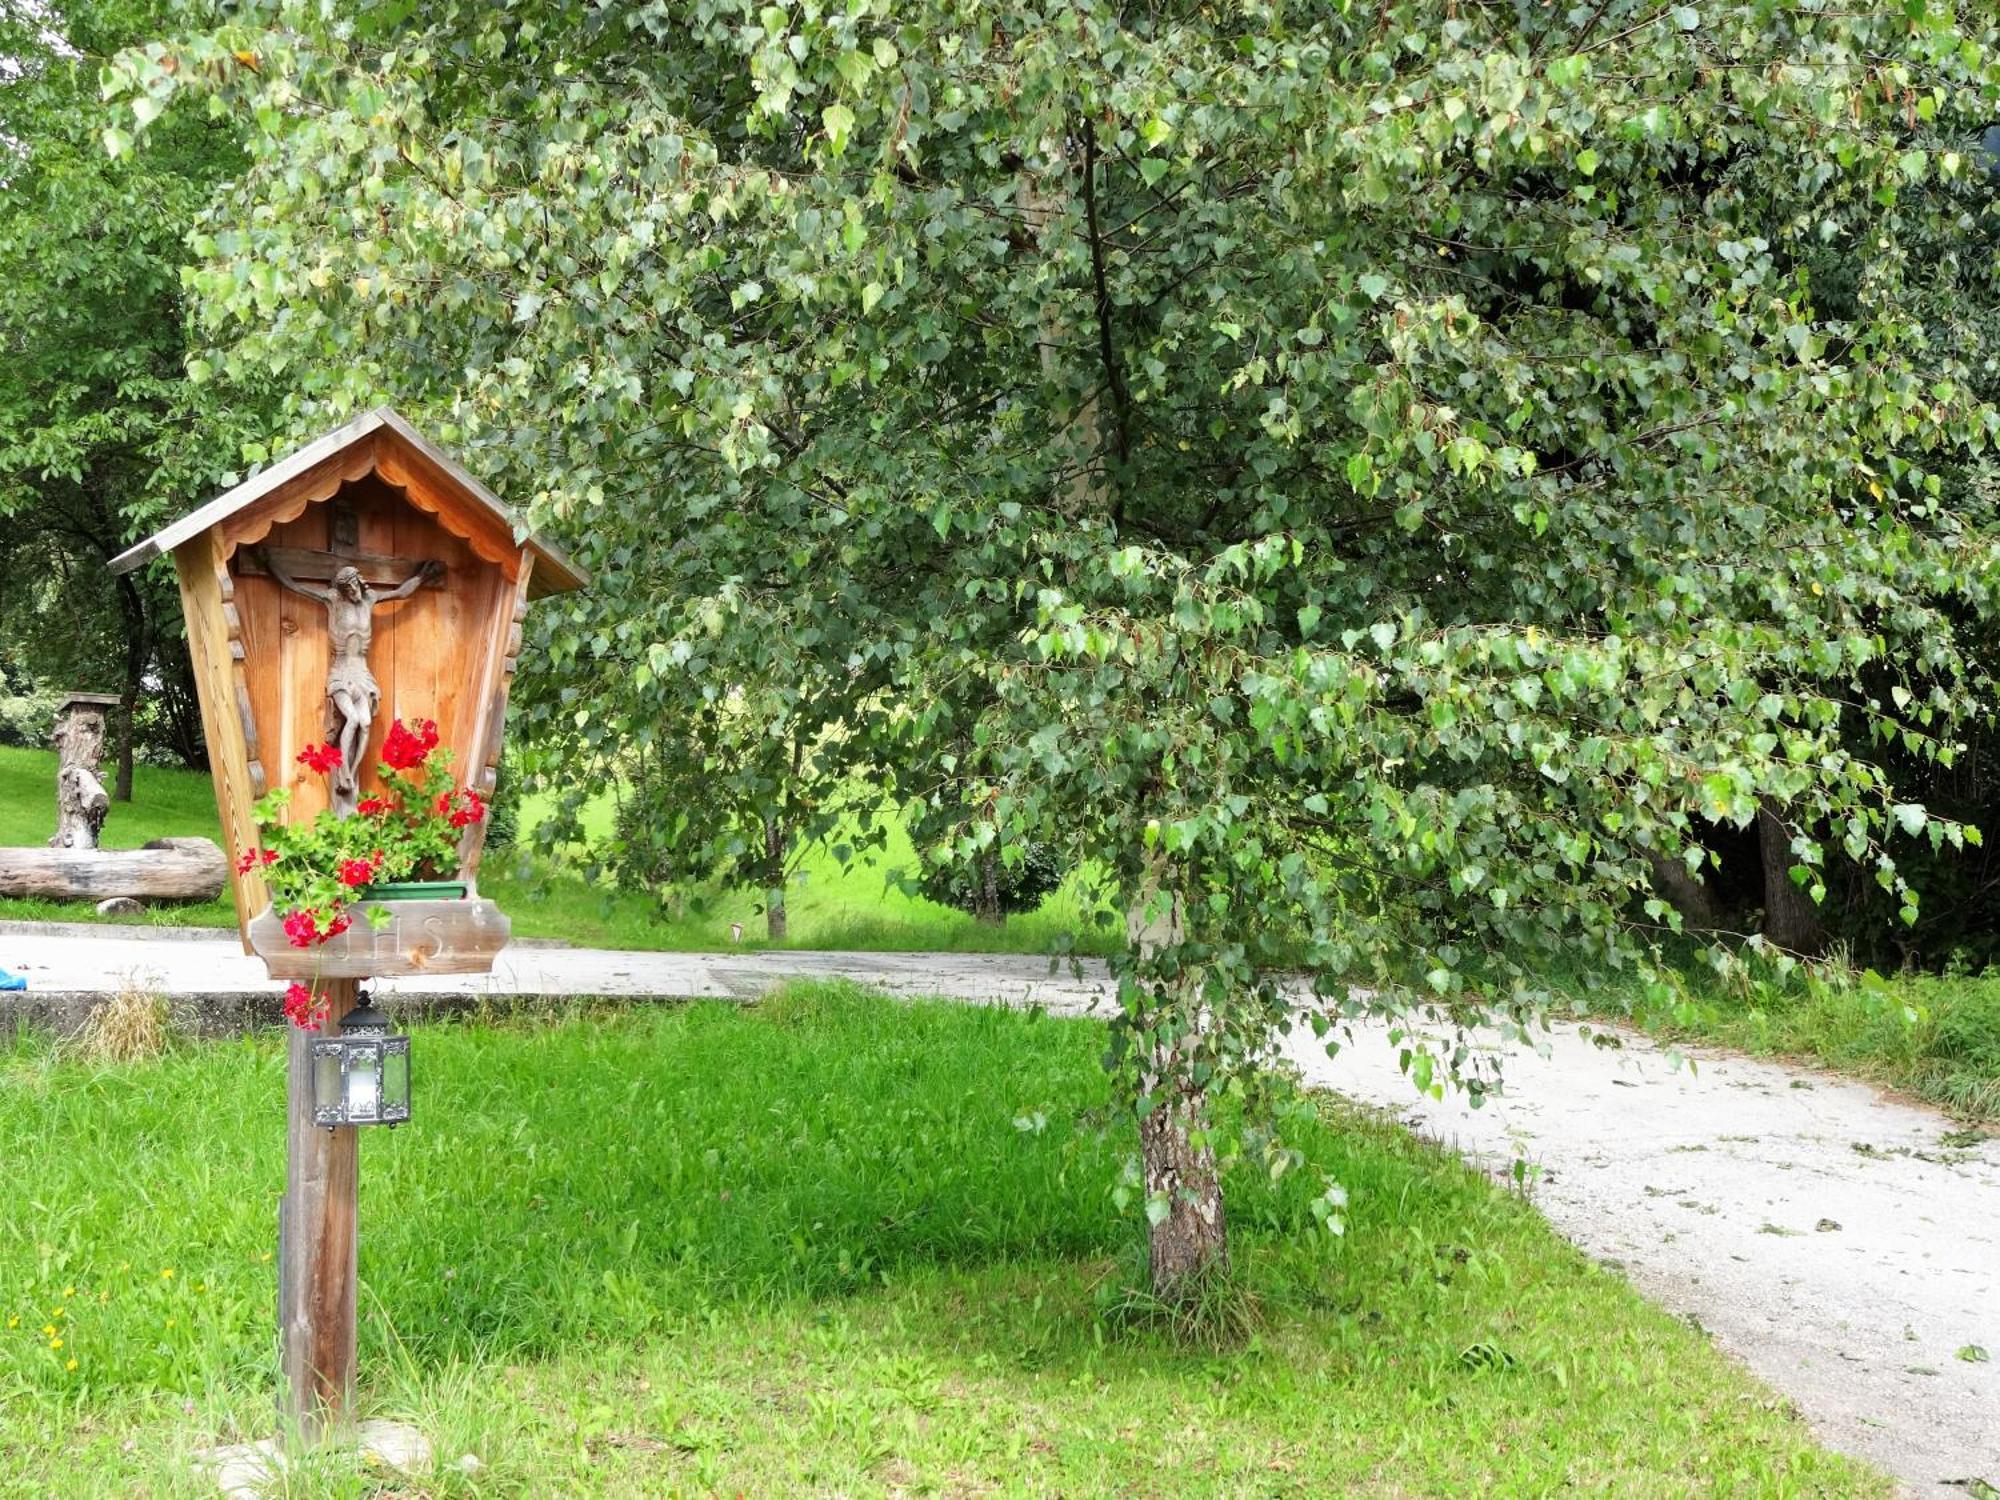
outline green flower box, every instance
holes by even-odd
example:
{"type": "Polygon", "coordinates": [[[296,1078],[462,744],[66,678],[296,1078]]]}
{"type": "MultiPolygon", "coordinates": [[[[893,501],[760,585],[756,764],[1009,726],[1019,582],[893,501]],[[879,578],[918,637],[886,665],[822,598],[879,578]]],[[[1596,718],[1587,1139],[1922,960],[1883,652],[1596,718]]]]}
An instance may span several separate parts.
{"type": "Polygon", "coordinates": [[[400,881],[376,883],[363,887],[356,893],[359,901],[391,901],[464,899],[468,890],[467,883],[452,881],[400,881]]]}

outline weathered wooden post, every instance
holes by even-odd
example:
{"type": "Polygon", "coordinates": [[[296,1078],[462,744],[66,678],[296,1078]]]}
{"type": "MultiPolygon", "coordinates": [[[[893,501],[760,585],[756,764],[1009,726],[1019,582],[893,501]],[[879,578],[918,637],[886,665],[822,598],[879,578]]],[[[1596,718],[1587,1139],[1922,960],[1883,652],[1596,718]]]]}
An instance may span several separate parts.
{"type": "MultiPolygon", "coordinates": [[[[257,847],[255,803],[276,785],[289,786],[288,823],[308,823],[326,806],[347,817],[380,786],[376,769],[391,722],[433,720],[463,782],[485,795],[494,789],[508,695],[529,600],[580,586],[586,578],[555,549],[527,534],[489,491],[389,409],[376,409],[310,444],[113,560],[115,572],[170,554],[176,569],[222,825],[234,856],[257,847]],[[332,784],[297,766],[299,750],[326,743],[343,749],[332,784]]],[[[230,867],[242,939],[274,979],[311,980],[328,1011],[321,1032],[291,1030],[287,1077],[287,1185],[281,1212],[279,1288],[282,1411],[288,1428],[310,1439],[348,1426],[355,1380],[358,1127],[325,1127],[315,1120],[315,1047],[340,1036],[364,978],[489,971],[510,924],[475,888],[485,823],[469,825],[458,848],[463,897],[387,901],[381,927],[360,920],[323,943],[301,949],[287,939],[256,865],[230,867]]]]}

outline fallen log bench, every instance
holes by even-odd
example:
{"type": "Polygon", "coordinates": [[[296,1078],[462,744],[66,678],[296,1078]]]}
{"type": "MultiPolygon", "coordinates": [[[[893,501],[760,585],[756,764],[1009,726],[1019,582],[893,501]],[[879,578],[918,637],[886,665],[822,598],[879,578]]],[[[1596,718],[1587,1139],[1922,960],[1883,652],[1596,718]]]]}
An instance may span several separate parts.
{"type": "Polygon", "coordinates": [[[136,850],[0,847],[0,896],[66,900],[97,900],[119,897],[165,901],[206,901],[218,898],[229,873],[223,849],[207,838],[186,837],[157,839],[136,850]]]}

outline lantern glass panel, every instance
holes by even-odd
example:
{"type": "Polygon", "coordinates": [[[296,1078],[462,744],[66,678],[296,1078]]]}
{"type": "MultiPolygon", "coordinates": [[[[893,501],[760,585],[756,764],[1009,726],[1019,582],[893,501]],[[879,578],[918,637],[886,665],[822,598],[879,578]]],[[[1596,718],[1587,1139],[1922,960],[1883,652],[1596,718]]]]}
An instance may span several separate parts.
{"type": "Polygon", "coordinates": [[[348,1120],[354,1123],[370,1122],[378,1119],[380,1098],[379,1048],[369,1045],[351,1045],[349,1051],[346,1095],[348,1120]]]}
{"type": "Polygon", "coordinates": [[[324,1119],[330,1112],[338,1116],[345,1106],[342,1083],[342,1052],[338,1045],[321,1045],[314,1048],[313,1063],[313,1090],[316,1117],[324,1119]]]}
{"type": "Polygon", "coordinates": [[[385,1048],[382,1060],[382,1115],[384,1119],[407,1119],[409,1112],[410,1086],[410,1059],[407,1040],[401,1040],[400,1045],[394,1040],[385,1048]]]}

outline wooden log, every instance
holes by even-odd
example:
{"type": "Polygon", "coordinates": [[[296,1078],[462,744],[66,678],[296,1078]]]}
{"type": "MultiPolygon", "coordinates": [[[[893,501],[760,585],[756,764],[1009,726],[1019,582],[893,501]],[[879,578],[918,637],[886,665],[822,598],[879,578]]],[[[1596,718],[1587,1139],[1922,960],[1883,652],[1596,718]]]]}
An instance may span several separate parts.
{"type": "Polygon", "coordinates": [[[358,1130],[352,1126],[329,1130],[315,1125],[311,1046],[319,1035],[339,1035],[339,1022],[357,1003],[357,984],[351,979],[335,979],[317,986],[330,1011],[322,1034],[291,1027],[288,1042],[286,1192],[280,1208],[279,1259],[279,1316],[282,1377],[281,1406],[288,1427],[308,1443],[351,1424],[356,1366],[356,1277],[358,1234],[358,1130]]]}
{"type": "Polygon", "coordinates": [[[138,850],[0,848],[0,895],[62,900],[85,899],[95,901],[121,896],[154,900],[207,901],[218,897],[228,876],[228,863],[220,847],[208,839],[161,839],[138,850]]]}
{"type": "Polygon", "coordinates": [[[272,979],[354,978],[487,973],[511,935],[511,923],[494,902],[485,899],[393,901],[380,903],[390,920],[379,932],[366,920],[366,909],[378,903],[363,902],[351,910],[352,924],[346,931],[322,944],[306,948],[293,947],[284,934],[280,915],[268,907],[249,926],[251,949],[263,958],[272,979]]]}

